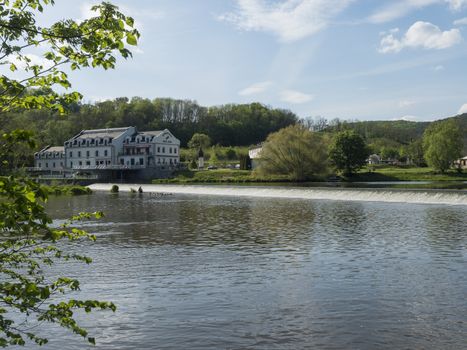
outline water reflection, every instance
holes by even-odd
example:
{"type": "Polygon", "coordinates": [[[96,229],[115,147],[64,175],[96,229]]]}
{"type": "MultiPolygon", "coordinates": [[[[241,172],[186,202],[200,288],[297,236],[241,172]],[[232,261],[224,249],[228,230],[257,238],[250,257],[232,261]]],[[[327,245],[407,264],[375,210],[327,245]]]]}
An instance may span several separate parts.
{"type": "MultiPolygon", "coordinates": [[[[144,196],[99,194],[85,197],[58,198],[50,202],[48,209],[56,219],[63,219],[80,210],[104,210],[107,217],[84,225],[99,236],[97,244],[76,247],[94,258],[93,268],[83,270],[82,266],[72,265],[65,270],[57,268],[57,272],[80,276],[83,281],[82,295],[115,301],[120,306],[117,314],[102,313],[82,319],[98,339],[97,349],[170,349],[179,348],[202,349],[292,349],[315,348],[325,349],[464,348],[467,307],[466,251],[467,241],[465,207],[374,203],[198,196],[181,195],[159,198],[144,196]]],[[[83,342],[58,329],[59,340],[49,345],[49,349],[83,349],[83,342]]]]}

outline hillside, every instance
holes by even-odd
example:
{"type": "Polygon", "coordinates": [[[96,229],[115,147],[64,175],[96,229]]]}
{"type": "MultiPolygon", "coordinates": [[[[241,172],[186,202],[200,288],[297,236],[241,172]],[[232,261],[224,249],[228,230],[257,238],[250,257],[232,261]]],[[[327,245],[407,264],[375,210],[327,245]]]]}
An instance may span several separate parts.
{"type": "Polygon", "coordinates": [[[373,146],[375,152],[379,151],[383,148],[397,149],[404,146],[407,146],[413,142],[421,139],[425,130],[430,124],[451,119],[455,119],[461,128],[464,136],[464,153],[467,154],[467,113],[432,122],[418,122],[398,120],[392,121],[369,121],[337,122],[325,129],[329,132],[335,132],[342,129],[352,129],[356,131],[365,138],[370,145],[373,146]]]}

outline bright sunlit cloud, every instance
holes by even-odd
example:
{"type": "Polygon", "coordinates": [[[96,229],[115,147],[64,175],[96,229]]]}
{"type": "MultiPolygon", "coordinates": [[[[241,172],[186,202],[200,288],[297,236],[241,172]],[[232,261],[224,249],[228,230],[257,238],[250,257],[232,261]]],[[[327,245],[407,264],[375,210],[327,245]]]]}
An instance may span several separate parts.
{"type": "Polygon", "coordinates": [[[241,90],[238,94],[242,96],[246,96],[258,94],[263,92],[270,88],[272,86],[272,82],[270,81],[265,81],[263,82],[259,82],[251,85],[241,90]]]}
{"type": "Polygon", "coordinates": [[[467,113],[467,103],[465,104],[463,104],[458,111],[458,114],[462,114],[467,113]]]}
{"type": "Polygon", "coordinates": [[[454,29],[443,31],[437,26],[428,22],[418,21],[413,24],[403,36],[402,38],[398,39],[392,34],[385,35],[381,40],[380,45],[379,52],[384,53],[396,53],[405,48],[443,49],[445,49],[455,45],[462,41],[462,37],[459,29],[454,29]]]}
{"type": "Polygon", "coordinates": [[[314,99],[314,95],[305,93],[299,91],[293,90],[282,90],[280,94],[280,100],[291,104],[300,104],[312,101],[314,99]]]}
{"type": "Polygon", "coordinates": [[[290,42],[299,40],[315,34],[325,28],[329,23],[329,21],[345,9],[353,0],[285,0],[272,2],[264,0],[237,0],[237,10],[219,16],[218,19],[232,23],[239,29],[249,31],[259,31],[273,34],[278,37],[281,42],[290,42]]]}

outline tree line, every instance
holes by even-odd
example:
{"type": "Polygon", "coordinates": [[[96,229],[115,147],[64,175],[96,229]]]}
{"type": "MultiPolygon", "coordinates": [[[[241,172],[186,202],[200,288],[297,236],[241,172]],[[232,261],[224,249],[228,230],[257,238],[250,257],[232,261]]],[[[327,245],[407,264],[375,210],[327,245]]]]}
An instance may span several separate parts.
{"type": "MultiPolygon", "coordinates": [[[[39,146],[52,145],[59,145],[83,129],[111,128],[115,127],[134,126],[139,130],[159,130],[167,128],[181,141],[182,147],[186,147],[188,142],[195,133],[208,134],[213,144],[224,146],[248,146],[265,140],[269,134],[287,126],[298,122],[299,118],[291,111],[273,108],[259,103],[241,104],[229,104],[211,107],[205,107],[192,100],[180,100],[169,98],[148,99],[139,97],[128,98],[122,97],[102,102],[92,103],[73,103],[68,106],[70,113],[64,117],[48,109],[40,109],[34,110],[24,109],[6,113],[0,115],[0,123],[2,131],[8,131],[26,128],[34,133],[39,146]]],[[[41,94],[36,90],[33,94],[41,94]]]]}

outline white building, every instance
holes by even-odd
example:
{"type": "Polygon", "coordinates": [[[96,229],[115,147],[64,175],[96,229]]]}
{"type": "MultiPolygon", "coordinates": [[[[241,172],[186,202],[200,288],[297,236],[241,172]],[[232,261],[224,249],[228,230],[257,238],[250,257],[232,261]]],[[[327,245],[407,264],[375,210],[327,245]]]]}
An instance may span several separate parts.
{"type": "Polygon", "coordinates": [[[65,165],[65,161],[64,146],[56,146],[52,147],[48,146],[37,152],[34,155],[34,166],[36,170],[47,172],[57,172],[63,171],[65,165]]]}
{"type": "Polygon", "coordinates": [[[463,169],[467,169],[467,156],[464,157],[459,159],[458,159],[455,161],[454,162],[455,167],[463,169]]]}
{"type": "Polygon", "coordinates": [[[65,142],[65,147],[66,167],[70,169],[79,170],[112,169],[116,170],[121,169],[168,168],[173,168],[179,164],[180,154],[180,141],[173,136],[169,130],[138,132],[135,127],[128,127],[124,128],[116,128],[89,130],[84,130],[72,138],[65,142]]]}
{"type": "Polygon", "coordinates": [[[249,149],[249,157],[251,160],[251,169],[256,169],[259,165],[261,158],[262,145],[262,144],[249,149]]]}
{"type": "Polygon", "coordinates": [[[101,179],[129,179],[134,180],[167,177],[178,167],[180,159],[180,141],[168,130],[138,132],[135,127],[124,127],[122,128],[114,128],[90,130],[84,130],[65,142],[63,147],[47,147],[35,154],[35,167],[31,170],[44,174],[58,171],[63,172],[63,177],[73,177],[77,175],[91,175],[101,179]]]}

